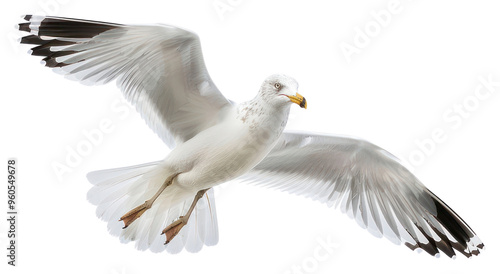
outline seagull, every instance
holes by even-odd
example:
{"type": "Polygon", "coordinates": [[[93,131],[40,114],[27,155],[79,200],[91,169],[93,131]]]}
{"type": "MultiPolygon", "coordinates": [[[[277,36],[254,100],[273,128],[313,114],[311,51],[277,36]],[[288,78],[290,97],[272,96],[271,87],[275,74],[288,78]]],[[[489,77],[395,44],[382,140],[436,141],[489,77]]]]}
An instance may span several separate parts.
{"type": "Polygon", "coordinates": [[[197,252],[204,246],[212,246],[218,243],[218,228],[213,186],[237,179],[305,196],[340,209],[375,236],[384,237],[396,244],[403,243],[412,250],[422,250],[436,257],[443,253],[450,257],[456,257],[455,250],[467,257],[479,254],[484,245],[472,229],[446,204],[425,186],[389,152],[364,140],[334,135],[284,131],[292,104],[307,109],[307,101],[298,91],[298,82],[291,77],[279,74],[269,76],[263,82],[255,98],[238,104],[226,99],[212,81],[205,66],[198,36],[188,30],[168,25],[127,25],[86,20],[47,16],[25,15],[17,28],[30,34],[19,39],[20,43],[34,45],[29,51],[30,55],[43,56],[42,64],[71,79],[92,86],[115,81],[128,101],[133,104],[149,126],[172,151],[162,160],[134,166],[90,172],[86,177],[93,185],[87,196],[89,201],[96,206],[96,216],[108,223],[108,231],[125,243],[134,241],[137,249],[174,253],[182,251],[197,252]]]}

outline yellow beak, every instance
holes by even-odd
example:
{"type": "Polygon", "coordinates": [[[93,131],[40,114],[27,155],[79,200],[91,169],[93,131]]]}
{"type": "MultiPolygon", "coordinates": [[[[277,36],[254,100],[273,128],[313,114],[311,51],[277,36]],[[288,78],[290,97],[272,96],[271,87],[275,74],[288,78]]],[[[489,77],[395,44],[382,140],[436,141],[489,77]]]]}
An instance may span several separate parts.
{"type": "Polygon", "coordinates": [[[302,108],[308,109],[307,108],[307,102],[305,98],[301,95],[298,93],[296,93],[295,97],[294,95],[288,96],[290,95],[286,95],[291,101],[292,102],[297,104],[302,108]]]}

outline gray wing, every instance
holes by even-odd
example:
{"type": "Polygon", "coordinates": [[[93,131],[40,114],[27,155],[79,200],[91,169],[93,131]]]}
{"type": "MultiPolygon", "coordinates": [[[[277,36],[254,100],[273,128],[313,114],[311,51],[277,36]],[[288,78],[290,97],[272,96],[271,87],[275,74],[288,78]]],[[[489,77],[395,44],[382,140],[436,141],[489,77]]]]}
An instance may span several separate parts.
{"type": "Polygon", "coordinates": [[[126,98],[135,106],[147,123],[171,149],[176,143],[186,141],[201,131],[217,123],[226,108],[231,107],[231,103],[221,94],[212,81],[205,67],[198,35],[176,27],[164,25],[136,26],[66,18],[27,15],[23,18],[29,22],[19,24],[19,29],[31,33],[21,39],[21,43],[37,45],[30,50],[31,55],[44,56],[43,64],[72,79],[88,84],[104,84],[116,79],[126,98]]]}
{"type": "Polygon", "coordinates": [[[256,183],[312,198],[328,204],[328,206],[340,205],[341,210],[356,220],[360,226],[366,228],[377,237],[384,236],[397,244],[404,243],[411,249],[421,248],[433,256],[441,251],[450,257],[455,255],[454,249],[468,257],[479,254],[479,250],[484,246],[469,226],[449,207],[421,183],[418,179],[399,163],[397,159],[386,151],[366,141],[344,137],[285,132],[277,144],[264,160],[242,178],[256,183]]]}

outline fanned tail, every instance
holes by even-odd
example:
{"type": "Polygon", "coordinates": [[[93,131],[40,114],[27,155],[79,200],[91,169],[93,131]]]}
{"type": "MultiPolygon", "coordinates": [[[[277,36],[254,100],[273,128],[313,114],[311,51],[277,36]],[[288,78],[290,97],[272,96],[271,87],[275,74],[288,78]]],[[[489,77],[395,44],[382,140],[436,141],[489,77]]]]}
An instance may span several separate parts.
{"type": "Polygon", "coordinates": [[[87,175],[88,180],[94,185],[87,195],[89,201],[97,206],[96,213],[99,218],[108,223],[108,229],[111,234],[119,237],[121,242],[125,243],[135,240],[137,249],[142,250],[149,249],[154,252],[160,252],[165,250],[170,253],[178,253],[184,248],[190,252],[198,252],[205,245],[210,246],[218,243],[218,230],[215,203],[213,189],[209,190],[197,204],[190,219],[185,227],[180,232],[168,245],[164,245],[165,240],[161,233],[161,231],[180,216],[185,214],[192,202],[195,195],[182,189],[175,184],[169,185],[153,204],[153,206],[125,229],[123,229],[123,222],[118,221],[125,213],[146,201],[156,192],[169,174],[168,170],[158,162],[153,162],[140,165],[92,172],[87,175]]]}

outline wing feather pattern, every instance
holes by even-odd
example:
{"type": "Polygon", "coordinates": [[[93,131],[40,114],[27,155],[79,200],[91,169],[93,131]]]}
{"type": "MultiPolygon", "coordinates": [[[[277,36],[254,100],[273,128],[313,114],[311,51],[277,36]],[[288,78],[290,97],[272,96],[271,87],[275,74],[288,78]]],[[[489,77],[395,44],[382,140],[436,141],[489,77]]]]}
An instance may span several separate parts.
{"type": "Polygon", "coordinates": [[[209,76],[204,63],[199,39],[197,35],[184,29],[166,25],[126,25],[68,18],[26,15],[24,19],[29,22],[19,24],[19,29],[31,34],[21,38],[20,43],[36,45],[29,51],[32,55],[44,57],[42,62],[48,67],[72,80],[76,80],[88,85],[103,84],[115,80],[127,99],[134,105],[148,124],[170,148],[191,138],[201,131],[216,124],[224,114],[224,109],[233,106],[219,91],[209,76]]]}
{"type": "Polygon", "coordinates": [[[468,257],[479,254],[484,245],[469,226],[448,206],[428,189],[393,156],[386,151],[366,141],[344,137],[313,134],[284,132],[281,139],[264,160],[242,178],[258,184],[305,196],[326,203],[330,206],[340,206],[341,211],[354,218],[361,227],[366,228],[374,235],[378,237],[384,236],[396,244],[403,243],[411,249],[421,248],[431,255],[438,255],[440,251],[450,257],[454,256],[457,251],[468,257]]]}

